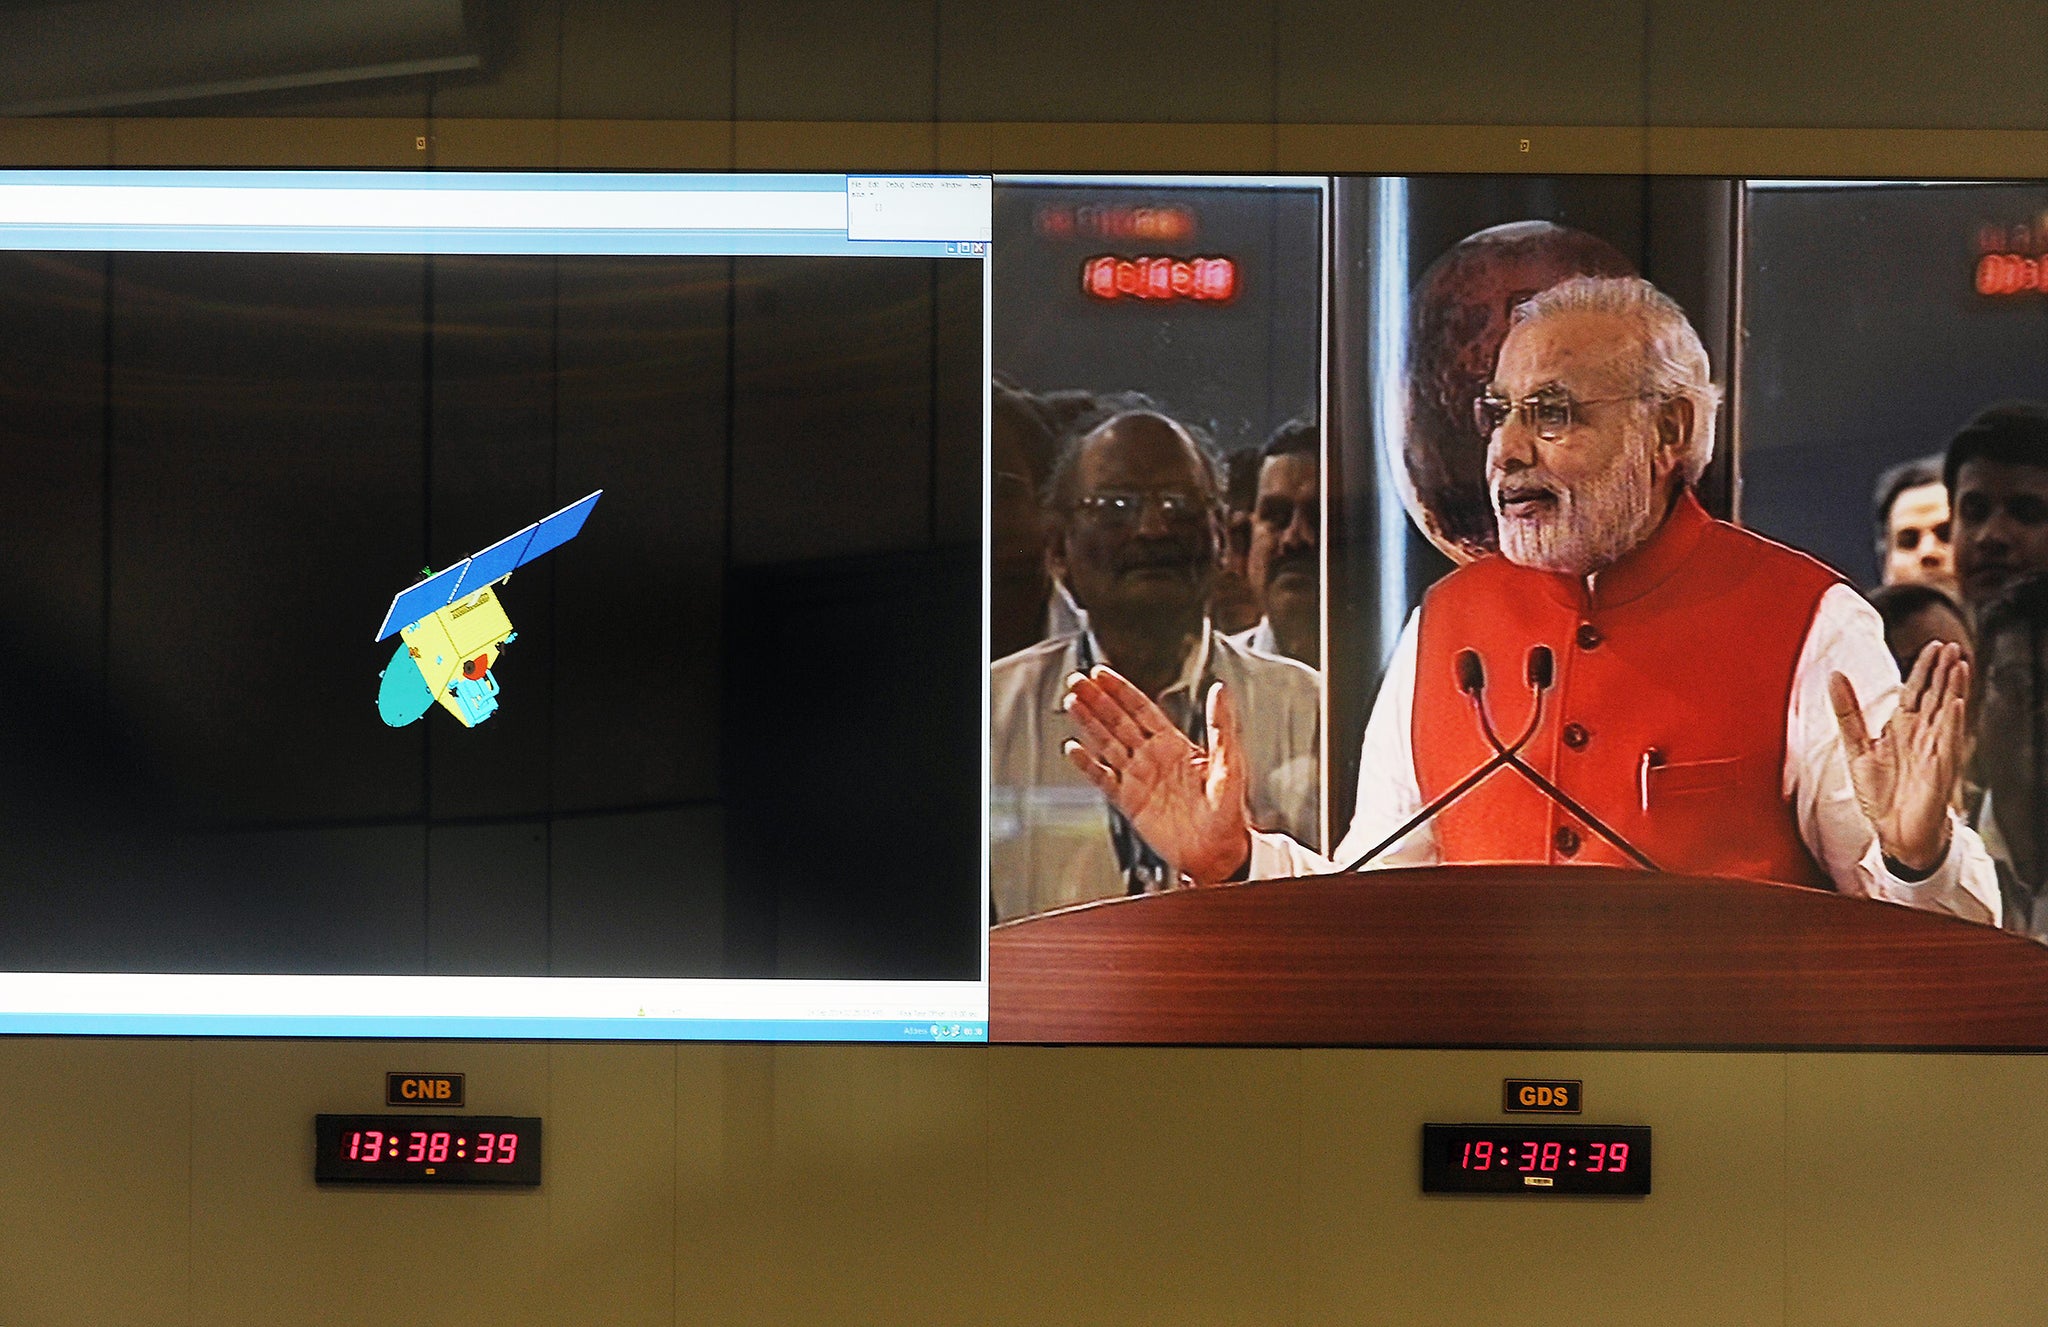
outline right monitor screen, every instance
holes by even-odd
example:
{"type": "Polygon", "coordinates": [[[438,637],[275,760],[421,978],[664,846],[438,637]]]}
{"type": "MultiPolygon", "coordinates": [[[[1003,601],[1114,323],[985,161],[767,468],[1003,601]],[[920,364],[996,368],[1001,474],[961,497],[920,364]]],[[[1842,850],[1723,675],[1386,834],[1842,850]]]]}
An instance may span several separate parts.
{"type": "Polygon", "coordinates": [[[1419,176],[1286,180],[998,180],[992,300],[990,1033],[994,1040],[1449,1046],[2041,1048],[2048,1040],[2048,906],[2040,909],[2041,631],[2048,619],[2048,193],[2048,185],[1633,177],[1419,176]]]}

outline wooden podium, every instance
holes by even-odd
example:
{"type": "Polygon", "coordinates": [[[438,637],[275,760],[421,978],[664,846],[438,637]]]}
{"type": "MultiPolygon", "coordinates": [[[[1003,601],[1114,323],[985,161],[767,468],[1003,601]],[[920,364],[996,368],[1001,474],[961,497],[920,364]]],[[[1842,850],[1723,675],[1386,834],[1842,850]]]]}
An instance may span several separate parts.
{"type": "Polygon", "coordinates": [[[1415,1046],[2048,1048],[2048,947],[1981,925],[1898,906],[1789,886],[1610,869],[1530,867],[1434,867],[1247,883],[1096,902],[999,926],[990,935],[990,1036],[993,1041],[1415,1046]]]}

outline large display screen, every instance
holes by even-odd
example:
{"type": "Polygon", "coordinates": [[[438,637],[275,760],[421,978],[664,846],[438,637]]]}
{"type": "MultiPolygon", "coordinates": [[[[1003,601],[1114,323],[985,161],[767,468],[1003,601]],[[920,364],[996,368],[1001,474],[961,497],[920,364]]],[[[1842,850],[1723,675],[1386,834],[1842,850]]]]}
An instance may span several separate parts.
{"type": "Polygon", "coordinates": [[[21,172],[0,175],[0,648],[12,719],[0,771],[0,1032],[1615,1047],[2048,1047],[2048,906],[2041,905],[2048,572],[2048,184],[1571,176],[870,176],[21,172]]]}
{"type": "Polygon", "coordinates": [[[2048,185],[1684,178],[1415,176],[1286,181],[1029,181],[998,193],[995,285],[996,470],[1005,434],[1052,439],[1039,477],[1043,631],[992,664],[991,1032],[998,1040],[1605,1047],[2048,1046],[2048,908],[2040,907],[2041,631],[2048,619],[2048,185]]]}
{"type": "Polygon", "coordinates": [[[49,172],[0,174],[0,662],[11,698],[0,822],[0,1032],[979,1040],[984,1035],[983,538],[990,180],[944,177],[49,172]]]}

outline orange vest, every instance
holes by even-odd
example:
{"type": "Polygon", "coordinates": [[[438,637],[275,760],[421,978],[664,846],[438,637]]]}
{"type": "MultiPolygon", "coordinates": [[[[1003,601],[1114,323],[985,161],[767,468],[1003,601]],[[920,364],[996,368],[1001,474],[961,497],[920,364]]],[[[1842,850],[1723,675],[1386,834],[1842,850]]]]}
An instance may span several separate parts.
{"type": "MultiPolygon", "coordinates": [[[[1585,578],[1519,567],[1496,554],[1456,570],[1429,590],[1420,617],[1412,740],[1416,772],[1424,801],[1440,794],[1490,757],[1470,699],[1458,689],[1456,655],[1469,647],[1483,657],[1488,710],[1504,743],[1518,736],[1532,714],[1525,662],[1532,645],[1547,644],[1555,654],[1555,682],[1524,760],[1667,871],[1830,887],[1828,879],[1799,838],[1795,811],[1782,791],[1792,679],[1821,596],[1842,578],[1807,556],[1711,518],[1687,490],[1651,539],[1596,577],[1590,592],[1585,578]]],[[[1435,823],[1443,861],[1627,865],[1629,859],[1511,769],[1502,769],[1443,812],[1435,823]]]]}

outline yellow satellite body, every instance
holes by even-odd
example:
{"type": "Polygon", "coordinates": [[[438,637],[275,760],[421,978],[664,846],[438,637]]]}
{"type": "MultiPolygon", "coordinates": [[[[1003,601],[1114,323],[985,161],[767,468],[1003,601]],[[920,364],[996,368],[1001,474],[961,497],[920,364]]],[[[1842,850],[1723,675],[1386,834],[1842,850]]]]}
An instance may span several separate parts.
{"type": "Polygon", "coordinates": [[[384,723],[396,729],[417,722],[438,703],[467,728],[473,728],[497,711],[500,686],[493,670],[505,645],[518,638],[496,592],[516,570],[576,537],[603,492],[599,489],[440,572],[422,569],[420,581],[395,594],[374,638],[380,644],[399,634],[402,639],[380,677],[376,706],[384,723]]]}
{"type": "Polygon", "coordinates": [[[442,706],[467,727],[475,726],[458,699],[453,685],[457,677],[480,681],[495,664],[504,642],[512,635],[513,627],[491,587],[486,587],[403,628],[400,633],[428,688],[442,706]]]}

